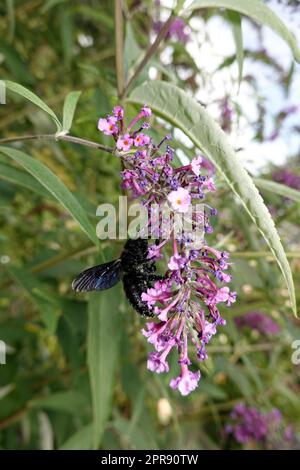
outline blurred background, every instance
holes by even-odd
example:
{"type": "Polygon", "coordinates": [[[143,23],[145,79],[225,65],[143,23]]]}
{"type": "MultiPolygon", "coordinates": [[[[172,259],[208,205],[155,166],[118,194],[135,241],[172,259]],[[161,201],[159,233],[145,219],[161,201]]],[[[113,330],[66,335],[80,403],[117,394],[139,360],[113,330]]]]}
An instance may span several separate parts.
{"type": "MultiPolygon", "coordinates": [[[[208,349],[209,358],[201,369],[202,377],[199,389],[186,398],[170,390],[168,384],[177,369],[176,356],[167,376],[156,375],[146,370],[147,345],[140,331],[144,322],[129,306],[119,286],[98,299],[100,347],[96,365],[101,375],[99,402],[106,405],[98,412],[99,438],[96,445],[106,449],[176,449],[299,448],[300,388],[300,358],[292,360],[293,342],[300,339],[300,323],[293,316],[287,290],[277,266],[265,243],[222,179],[216,175],[217,191],[208,203],[219,210],[210,244],[231,252],[233,280],[231,286],[239,295],[231,310],[221,312],[227,323],[214,338],[208,349]]],[[[101,260],[96,249],[61,205],[21,167],[0,153],[0,340],[6,344],[6,356],[0,362],[0,449],[93,449],[93,412],[87,356],[92,333],[88,327],[88,316],[93,314],[93,303],[88,303],[89,296],[74,295],[70,286],[75,274],[101,260]]],[[[223,128],[240,158],[253,176],[280,183],[295,190],[292,198],[259,188],[273,217],[289,257],[299,304],[300,270],[300,151],[300,69],[286,44],[271,31],[243,17],[244,67],[240,86],[232,21],[225,11],[205,8],[174,22],[158,52],[140,76],[138,82],[157,78],[173,83],[196,97],[223,128]]],[[[64,99],[71,90],[82,91],[72,127],[72,135],[110,145],[110,139],[97,131],[97,120],[111,111],[116,101],[114,2],[107,0],[7,0],[0,3],[0,78],[12,80],[33,91],[60,115],[64,99]]],[[[106,153],[65,142],[35,141],[12,142],[12,147],[22,150],[48,167],[78,199],[95,227],[97,221],[95,207],[104,201],[116,204],[120,193],[120,162],[106,153]]],[[[167,18],[173,1],[124,1],[125,23],[124,71],[129,75],[167,18]]],[[[0,139],[22,135],[54,133],[55,129],[48,115],[18,95],[7,92],[6,104],[0,105],[0,139]]],[[[275,10],[299,39],[300,1],[272,0],[264,2],[275,10]]],[[[176,128],[173,143],[178,159],[184,162],[198,154],[191,142],[176,128]]],[[[108,260],[118,256],[122,248],[122,241],[102,242],[104,257],[108,260]]],[[[151,135],[158,141],[169,126],[156,119],[151,135]]],[[[128,116],[136,114],[133,106],[128,106],[128,116]]]]}

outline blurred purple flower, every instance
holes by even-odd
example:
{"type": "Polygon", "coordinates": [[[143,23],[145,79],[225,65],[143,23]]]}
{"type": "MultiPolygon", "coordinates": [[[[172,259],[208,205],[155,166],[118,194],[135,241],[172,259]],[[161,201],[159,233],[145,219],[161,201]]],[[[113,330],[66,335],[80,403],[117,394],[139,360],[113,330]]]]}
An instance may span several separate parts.
{"type": "Polygon", "coordinates": [[[292,425],[285,426],[281,413],[279,409],[275,408],[269,412],[262,412],[254,407],[248,407],[243,403],[238,403],[230,413],[228,424],[225,425],[225,433],[232,436],[238,443],[247,445],[251,443],[256,443],[266,449],[290,449],[299,447],[299,442],[292,425]]]}
{"type": "Polygon", "coordinates": [[[228,95],[221,100],[221,125],[222,129],[226,132],[230,132],[231,131],[232,121],[233,111],[229,103],[229,100],[228,95]]]}
{"type": "Polygon", "coordinates": [[[284,169],[280,170],[278,170],[273,172],[272,176],[274,181],[278,182],[297,190],[300,190],[300,175],[298,175],[288,170],[284,169]]]}
{"type": "Polygon", "coordinates": [[[282,125],[286,118],[290,116],[291,114],[295,114],[298,111],[299,107],[295,105],[291,105],[278,113],[275,119],[275,127],[272,132],[271,135],[265,140],[273,141],[279,136],[282,125]]]}
{"type": "Polygon", "coordinates": [[[235,317],[234,321],[238,329],[243,329],[241,328],[248,327],[254,329],[258,331],[264,335],[275,335],[279,334],[280,330],[279,325],[272,319],[267,315],[261,312],[257,311],[251,311],[239,316],[235,317]]]}
{"type": "Polygon", "coordinates": [[[270,413],[263,413],[254,407],[247,407],[244,403],[239,403],[234,408],[230,414],[230,422],[226,424],[225,429],[226,434],[232,434],[236,441],[242,444],[247,444],[252,441],[263,443],[272,429],[279,427],[281,420],[281,415],[279,410],[275,408],[270,413]]]}
{"type": "MultiPolygon", "coordinates": [[[[186,44],[190,38],[190,34],[187,32],[187,28],[186,24],[182,18],[176,17],[171,24],[167,33],[166,36],[167,39],[172,39],[177,40],[182,43],[186,44]]],[[[164,23],[161,21],[157,21],[153,23],[153,28],[156,33],[159,33],[164,23]]]]}

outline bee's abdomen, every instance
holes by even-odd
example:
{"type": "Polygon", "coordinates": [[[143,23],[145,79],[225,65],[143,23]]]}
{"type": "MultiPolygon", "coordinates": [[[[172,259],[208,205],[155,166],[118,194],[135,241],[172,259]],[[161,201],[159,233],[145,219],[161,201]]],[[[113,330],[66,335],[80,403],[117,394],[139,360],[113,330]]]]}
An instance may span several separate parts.
{"type": "Polygon", "coordinates": [[[123,284],[125,293],[128,300],[134,309],[140,314],[144,316],[151,317],[153,316],[153,312],[149,309],[146,302],[142,301],[141,297],[142,293],[147,291],[149,284],[146,277],[144,278],[133,273],[129,274],[125,274],[123,278],[123,284]]]}

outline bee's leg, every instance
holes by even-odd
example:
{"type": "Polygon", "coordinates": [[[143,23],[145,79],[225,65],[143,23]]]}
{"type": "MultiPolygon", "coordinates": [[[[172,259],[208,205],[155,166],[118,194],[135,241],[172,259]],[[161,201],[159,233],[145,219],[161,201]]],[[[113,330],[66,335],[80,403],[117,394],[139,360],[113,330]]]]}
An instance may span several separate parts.
{"type": "Polygon", "coordinates": [[[155,273],[157,269],[156,266],[156,264],[152,261],[148,260],[150,261],[146,263],[143,265],[143,271],[149,273],[155,273]]]}
{"type": "Polygon", "coordinates": [[[135,269],[135,272],[139,275],[143,277],[146,276],[151,275],[151,274],[156,272],[156,268],[155,264],[151,262],[152,263],[147,262],[142,264],[135,269]]]}

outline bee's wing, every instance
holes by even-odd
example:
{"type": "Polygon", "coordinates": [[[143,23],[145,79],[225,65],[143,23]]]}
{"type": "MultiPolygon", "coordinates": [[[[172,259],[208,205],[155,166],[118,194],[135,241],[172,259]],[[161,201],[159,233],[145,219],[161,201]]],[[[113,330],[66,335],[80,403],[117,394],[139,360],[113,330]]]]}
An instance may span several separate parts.
{"type": "Polygon", "coordinates": [[[103,264],[92,267],[84,271],[72,282],[72,286],[73,290],[81,292],[99,290],[103,290],[108,289],[114,286],[121,279],[122,275],[121,263],[120,259],[119,259],[103,264]]]}

